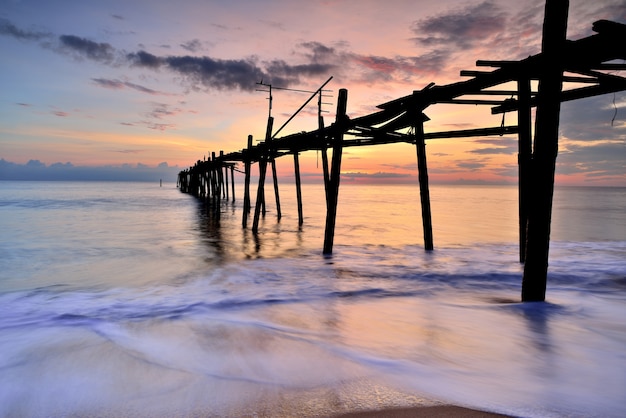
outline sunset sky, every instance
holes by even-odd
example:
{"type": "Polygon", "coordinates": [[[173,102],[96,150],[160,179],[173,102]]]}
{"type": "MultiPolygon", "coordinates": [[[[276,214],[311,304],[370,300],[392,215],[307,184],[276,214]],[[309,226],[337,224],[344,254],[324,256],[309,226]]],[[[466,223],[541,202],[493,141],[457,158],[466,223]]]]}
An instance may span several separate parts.
{"type": "MultiPolygon", "coordinates": [[[[433,82],[440,85],[463,80],[458,71],[475,68],[476,59],[520,59],[540,52],[544,0],[439,0],[435,1],[395,0],[283,0],[176,1],[154,0],[0,0],[0,179],[13,169],[64,170],[88,179],[89,173],[105,170],[133,177],[138,171],[165,170],[175,172],[214,152],[244,149],[249,133],[257,140],[263,138],[268,110],[268,94],[257,90],[260,79],[277,87],[314,91],[332,75],[324,108],[326,124],[333,122],[338,89],[348,88],[348,115],[355,118],[376,111],[376,105],[411,93],[433,82]]],[[[557,184],[626,185],[626,93],[616,93],[564,104],[561,113],[560,153],[557,162],[557,184]]],[[[426,143],[431,181],[517,182],[517,137],[500,137],[436,140],[426,143]]],[[[413,180],[417,175],[415,149],[410,144],[345,149],[342,170],[346,178],[413,180]]],[[[568,40],[590,36],[592,23],[602,18],[626,23],[626,3],[622,0],[570,0],[568,40]]],[[[500,125],[502,115],[491,116],[489,107],[437,105],[424,111],[432,119],[425,126],[426,132],[500,125]]],[[[272,114],[278,127],[309,97],[308,93],[274,90],[272,114]]],[[[285,129],[284,134],[316,128],[316,100],[285,129]]],[[[315,151],[301,156],[303,176],[320,175],[315,151]]],[[[280,175],[292,176],[292,159],[277,160],[280,175]]],[[[515,124],[515,114],[506,114],[506,124],[515,124]]]]}

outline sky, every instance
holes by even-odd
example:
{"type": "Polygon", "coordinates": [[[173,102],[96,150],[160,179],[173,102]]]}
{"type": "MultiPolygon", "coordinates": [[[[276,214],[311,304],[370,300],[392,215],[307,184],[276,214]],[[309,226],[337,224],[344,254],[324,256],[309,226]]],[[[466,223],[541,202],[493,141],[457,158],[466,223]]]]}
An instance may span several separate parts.
{"type": "MultiPolygon", "coordinates": [[[[407,95],[433,82],[439,85],[465,80],[458,72],[477,69],[476,60],[517,60],[540,52],[544,0],[306,0],[177,0],[0,0],[0,178],[99,179],[168,179],[213,152],[230,152],[245,148],[248,134],[259,140],[263,138],[269,109],[268,95],[257,83],[273,84],[272,116],[279,127],[309,98],[309,93],[275,88],[314,91],[331,76],[323,106],[326,126],[333,122],[338,89],[348,89],[348,116],[357,117],[375,112],[377,105],[407,95]]],[[[556,184],[626,186],[626,92],[562,104],[556,184]]],[[[432,182],[517,183],[517,137],[496,137],[431,140],[427,142],[428,174],[432,182]]],[[[342,177],[353,181],[415,181],[417,174],[416,151],[410,143],[346,149],[343,154],[342,177]]],[[[492,115],[488,106],[435,105],[427,109],[426,132],[501,125],[502,115],[492,115]]],[[[622,0],[570,0],[568,40],[590,36],[593,22],[602,18],[626,23],[626,3],[622,0]]],[[[316,129],[317,104],[315,99],[284,129],[283,134],[316,129]]],[[[322,168],[316,151],[300,155],[303,178],[319,181],[322,168]]],[[[279,177],[293,178],[293,159],[283,158],[277,161],[279,177]]],[[[514,113],[505,115],[506,125],[517,122],[514,113]]]]}

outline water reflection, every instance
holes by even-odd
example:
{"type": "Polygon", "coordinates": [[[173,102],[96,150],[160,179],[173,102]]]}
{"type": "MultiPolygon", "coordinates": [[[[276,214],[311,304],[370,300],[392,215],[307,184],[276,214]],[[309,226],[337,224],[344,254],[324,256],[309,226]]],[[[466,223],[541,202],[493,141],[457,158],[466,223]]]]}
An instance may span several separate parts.
{"type": "Polygon", "coordinates": [[[281,221],[277,221],[269,210],[260,220],[258,233],[251,232],[251,221],[253,214],[251,212],[247,228],[242,228],[242,209],[237,202],[220,201],[211,199],[197,199],[195,211],[196,230],[199,241],[204,249],[208,249],[206,256],[206,261],[222,263],[231,260],[283,257],[297,257],[314,250],[321,253],[320,225],[315,221],[302,227],[297,222],[297,217],[290,212],[285,215],[281,221]]]}
{"type": "Polygon", "coordinates": [[[221,227],[221,216],[222,206],[221,202],[213,199],[198,199],[196,212],[197,216],[199,236],[200,241],[210,250],[206,256],[207,262],[216,262],[220,263],[225,261],[229,258],[226,244],[223,238],[221,227]]]}

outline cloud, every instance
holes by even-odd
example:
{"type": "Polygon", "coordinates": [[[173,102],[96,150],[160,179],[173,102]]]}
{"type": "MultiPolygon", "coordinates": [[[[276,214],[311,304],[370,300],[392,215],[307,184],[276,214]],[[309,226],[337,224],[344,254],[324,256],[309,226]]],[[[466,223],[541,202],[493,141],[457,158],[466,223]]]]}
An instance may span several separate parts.
{"type": "Polygon", "coordinates": [[[485,167],[486,164],[484,162],[477,160],[468,160],[464,161],[457,161],[456,166],[464,170],[476,171],[481,169],[485,167]]]}
{"type": "Polygon", "coordinates": [[[342,177],[352,179],[356,178],[379,179],[394,179],[411,177],[411,174],[404,173],[386,172],[367,173],[357,172],[346,172],[342,173],[342,177]]]}
{"type": "Polygon", "coordinates": [[[138,67],[142,67],[154,69],[157,69],[163,65],[164,61],[160,58],[154,55],[142,50],[138,51],[139,52],[130,53],[126,55],[127,60],[133,65],[138,67]]]}
{"type": "Polygon", "coordinates": [[[123,81],[116,79],[92,78],[92,80],[95,84],[105,88],[116,90],[120,90],[128,88],[144,93],[152,95],[156,95],[173,96],[173,94],[157,91],[131,82],[123,81]]]}
{"type": "Polygon", "coordinates": [[[476,144],[482,144],[493,145],[493,147],[485,148],[481,148],[475,149],[468,151],[471,153],[483,155],[505,154],[509,155],[518,153],[519,146],[518,145],[518,140],[514,138],[504,137],[502,138],[490,138],[478,139],[473,142],[476,144]]]}
{"type": "Polygon", "coordinates": [[[172,182],[176,181],[178,173],[181,169],[177,166],[169,166],[165,161],[154,167],[139,163],[134,165],[126,164],[117,166],[109,165],[92,167],[84,166],[77,166],[69,162],[64,163],[58,162],[48,166],[39,160],[31,160],[24,164],[13,163],[2,158],[0,162],[0,180],[70,180],[93,181],[146,181],[157,182],[161,179],[172,182]]]}
{"type": "Polygon", "coordinates": [[[443,45],[458,48],[470,48],[475,44],[483,41],[507,29],[506,24],[506,15],[494,1],[486,1],[476,5],[471,5],[463,9],[454,11],[434,17],[427,18],[414,22],[411,29],[416,36],[413,40],[423,46],[439,46],[443,45]]]}
{"type": "Polygon", "coordinates": [[[72,52],[78,56],[105,63],[109,63],[113,62],[115,50],[109,43],[100,43],[76,36],[72,35],[61,35],[59,39],[62,49],[72,52]]]}
{"type": "Polygon", "coordinates": [[[52,34],[45,32],[40,32],[28,31],[20,29],[7,20],[3,19],[0,19],[0,35],[4,35],[13,37],[17,39],[24,40],[39,40],[50,37],[52,34]]]}
{"type": "Polygon", "coordinates": [[[178,108],[172,108],[171,105],[163,103],[158,103],[154,102],[156,103],[152,103],[153,107],[152,111],[147,115],[156,119],[161,119],[170,116],[174,116],[181,113],[182,109],[178,108]]]}
{"type": "Polygon", "coordinates": [[[611,139],[620,139],[626,141],[626,106],[624,93],[617,93],[604,95],[563,103],[561,109],[560,131],[562,136],[572,140],[582,140],[587,141],[611,139]]]}
{"type": "MultiPolygon", "coordinates": [[[[193,90],[229,90],[252,91],[256,88],[256,82],[262,79],[266,82],[284,87],[302,84],[302,79],[314,77],[320,78],[339,73],[349,74],[354,81],[354,74],[360,74],[355,81],[369,83],[376,81],[398,80],[406,81],[430,71],[435,72],[443,58],[436,51],[419,57],[389,57],[357,54],[347,51],[345,43],[336,43],[340,49],[314,41],[304,42],[296,45],[297,51],[294,56],[301,57],[301,62],[291,63],[281,59],[273,59],[262,61],[257,57],[251,56],[238,59],[223,59],[207,56],[181,55],[156,55],[142,49],[132,52],[117,50],[109,43],[99,42],[75,35],[66,34],[58,37],[58,45],[47,44],[42,46],[80,58],[118,67],[125,64],[131,67],[155,70],[166,70],[181,76],[182,83],[193,90]]],[[[161,94],[160,92],[121,80],[94,78],[94,82],[102,87],[116,89],[129,88],[149,94],[161,94]]],[[[2,27],[4,34],[25,39],[37,39],[41,34],[22,30],[4,20],[2,27]]],[[[191,52],[197,52],[203,43],[196,38],[180,45],[191,52]]]]}
{"type": "Polygon", "coordinates": [[[202,49],[202,43],[198,39],[194,39],[192,40],[179,45],[183,48],[191,52],[196,52],[202,49]]]}
{"type": "Polygon", "coordinates": [[[62,117],[66,117],[69,116],[69,113],[62,111],[52,111],[51,113],[55,115],[56,116],[62,117]]]}

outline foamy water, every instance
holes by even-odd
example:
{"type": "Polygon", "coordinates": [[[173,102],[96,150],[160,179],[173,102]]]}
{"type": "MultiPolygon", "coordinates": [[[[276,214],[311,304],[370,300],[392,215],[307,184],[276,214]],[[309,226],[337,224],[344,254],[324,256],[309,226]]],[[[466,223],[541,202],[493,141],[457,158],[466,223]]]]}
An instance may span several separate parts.
{"type": "Polygon", "coordinates": [[[224,204],[219,220],[192,198],[171,187],[97,183],[0,183],[0,224],[4,234],[0,250],[0,416],[58,416],[63,415],[132,416],[213,415],[322,416],[350,410],[447,402],[521,416],[626,416],[626,324],[626,240],[625,202],[622,191],[578,189],[556,193],[547,303],[519,303],[522,267],[517,261],[515,188],[432,187],[435,252],[422,251],[417,188],[342,185],[334,256],[322,257],[323,209],[319,188],[305,187],[305,225],[299,231],[296,212],[287,192],[283,192],[283,219],[277,224],[270,209],[257,238],[240,227],[240,202],[224,204]],[[594,195],[594,212],[579,229],[563,220],[589,210],[589,192],[594,195]],[[599,204],[606,216],[596,214],[599,204]],[[610,219],[609,228],[600,220],[610,219]]]}

